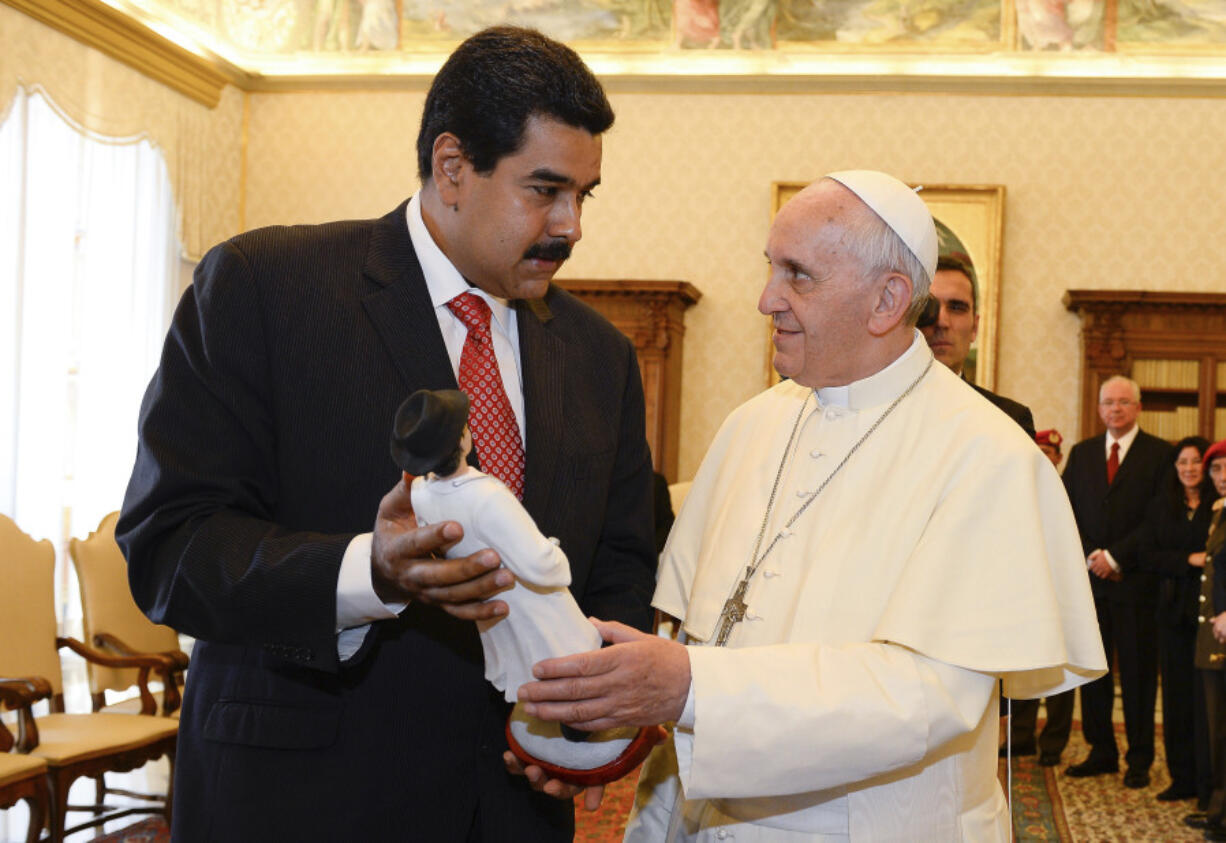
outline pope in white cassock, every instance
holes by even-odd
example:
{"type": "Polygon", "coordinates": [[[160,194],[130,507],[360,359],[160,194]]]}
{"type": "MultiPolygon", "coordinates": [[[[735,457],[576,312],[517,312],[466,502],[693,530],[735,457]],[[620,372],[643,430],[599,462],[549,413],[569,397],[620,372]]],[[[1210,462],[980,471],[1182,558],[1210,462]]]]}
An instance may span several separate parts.
{"type": "Polygon", "coordinates": [[[937,262],[937,235],[925,204],[906,185],[880,172],[833,173],[803,190],[778,213],[766,245],[772,271],[758,307],[774,319],[775,366],[787,379],[731,413],[705,457],[664,551],[654,606],[682,620],[687,645],[642,635],[619,625],[597,623],[611,648],[540,663],[519,696],[531,713],[588,728],[676,721],[674,739],[654,752],[644,768],[627,841],[1008,840],[1010,818],[997,776],[997,680],[1013,699],[1048,695],[1080,685],[1106,672],[1077,527],[1054,467],[1013,421],[939,364],[914,326],[937,262]]]}

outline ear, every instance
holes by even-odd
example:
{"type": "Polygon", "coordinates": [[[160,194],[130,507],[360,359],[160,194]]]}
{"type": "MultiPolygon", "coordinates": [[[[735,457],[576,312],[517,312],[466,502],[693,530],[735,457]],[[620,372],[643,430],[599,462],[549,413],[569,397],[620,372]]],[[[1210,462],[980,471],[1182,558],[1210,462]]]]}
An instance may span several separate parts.
{"type": "Polygon", "coordinates": [[[432,152],[432,180],[443,204],[449,206],[455,206],[459,200],[460,187],[471,165],[463,152],[459,139],[448,131],[438,135],[434,142],[432,152]]]}
{"type": "Polygon", "coordinates": [[[885,336],[903,323],[911,302],[913,287],[911,279],[904,274],[893,272],[881,276],[875,284],[877,295],[869,317],[868,330],[874,336],[885,336]]]}

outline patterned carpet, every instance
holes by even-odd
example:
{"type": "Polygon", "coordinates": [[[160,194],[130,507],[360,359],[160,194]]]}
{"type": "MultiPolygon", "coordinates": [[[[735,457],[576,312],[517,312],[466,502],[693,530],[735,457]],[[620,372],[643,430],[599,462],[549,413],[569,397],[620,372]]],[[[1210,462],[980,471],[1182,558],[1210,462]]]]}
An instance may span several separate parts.
{"type": "MultiPolygon", "coordinates": [[[[1040,768],[1034,756],[1015,758],[1012,780],[1014,833],[1015,841],[1056,841],[1082,843],[1144,843],[1151,841],[1178,843],[1203,840],[1200,834],[1182,825],[1182,817],[1195,809],[1194,802],[1159,803],[1154,796],[1169,785],[1161,742],[1161,726],[1158,730],[1157,755],[1149,788],[1133,790],[1122,787],[1122,774],[1076,779],[1063,775],[1067,765],[1083,759],[1088,752],[1077,723],[1060,767],[1040,768]]],[[[602,808],[593,814],[576,807],[576,841],[583,843],[609,843],[620,840],[632,801],[638,771],[608,787],[602,808]]],[[[96,839],[93,843],[166,843],[169,837],[161,817],[155,817],[96,839]]],[[[998,769],[1003,786],[1006,777],[1003,759],[998,769]]]]}

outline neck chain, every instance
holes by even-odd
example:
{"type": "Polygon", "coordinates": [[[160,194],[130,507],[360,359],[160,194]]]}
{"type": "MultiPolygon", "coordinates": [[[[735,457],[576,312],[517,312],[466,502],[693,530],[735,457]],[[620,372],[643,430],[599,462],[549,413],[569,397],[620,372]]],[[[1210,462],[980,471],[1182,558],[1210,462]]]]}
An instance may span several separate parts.
{"type": "Polygon", "coordinates": [[[797,415],[775,477],[765,513],[755,543],[750,562],[746,567],[745,573],[732,595],[725,603],[719,619],[719,629],[714,646],[723,646],[737,624],[744,620],[748,606],[744,599],[750,582],[766,558],[781,539],[791,534],[791,528],[847,463],[854,454],[903,400],[912,392],[929,371],[933,362],[931,357],[922,372],[887,408],[853,446],[817,489],[810,494],[763,551],[759,553],[776,499],[785,466],[791,453],[808,401],[807,394],[797,415]]]}

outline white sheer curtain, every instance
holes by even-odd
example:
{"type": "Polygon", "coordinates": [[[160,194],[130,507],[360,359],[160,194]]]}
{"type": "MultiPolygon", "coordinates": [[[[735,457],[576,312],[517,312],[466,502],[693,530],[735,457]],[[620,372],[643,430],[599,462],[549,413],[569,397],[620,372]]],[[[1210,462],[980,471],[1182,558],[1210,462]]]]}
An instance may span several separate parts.
{"type": "Polygon", "coordinates": [[[37,88],[19,91],[0,129],[0,511],[33,536],[53,539],[59,550],[57,588],[61,627],[72,630],[78,617],[75,583],[66,560],[67,538],[88,535],[106,513],[119,508],[135,454],[137,418],[141,396],[155,367],[178,287],[179,252],[170,183],[164,156],[144,138],[101,138],[71,124],[37,88]]]}

